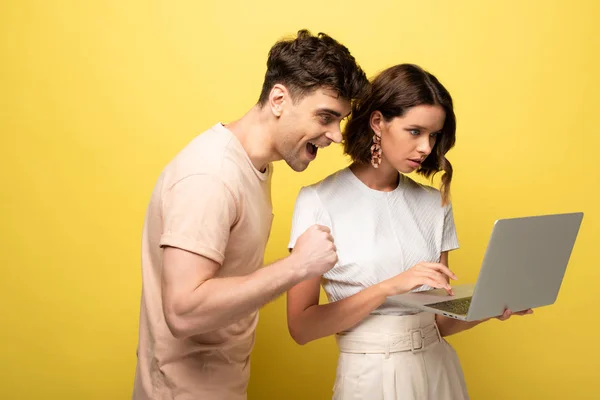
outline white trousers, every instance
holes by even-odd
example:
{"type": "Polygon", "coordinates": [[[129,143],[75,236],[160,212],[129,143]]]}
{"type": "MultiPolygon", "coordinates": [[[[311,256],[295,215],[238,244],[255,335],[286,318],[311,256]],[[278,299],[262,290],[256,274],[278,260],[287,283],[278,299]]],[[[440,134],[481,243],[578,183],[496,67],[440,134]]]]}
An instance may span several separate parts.
{"type": "Polygon", "coordinates": [[[469,399],[462,370],[456,352],[439,334],[433,313],[427,313],[405,316],[371,315],[350,331],[335,335],[340,349],[333,400],[460,400],[469,399]]]}

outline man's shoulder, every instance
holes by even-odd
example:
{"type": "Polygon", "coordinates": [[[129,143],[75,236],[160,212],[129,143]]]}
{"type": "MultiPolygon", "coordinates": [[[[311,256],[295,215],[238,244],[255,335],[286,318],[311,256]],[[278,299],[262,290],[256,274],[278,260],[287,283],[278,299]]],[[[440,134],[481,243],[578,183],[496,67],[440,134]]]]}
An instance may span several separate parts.
{"type": "Polygon", "coordinates": [[[212,176],[225,183],[236,180],[237,173],[241,173],[239,163],[242,156],[236,145],[236,139],[231,133],[220,124],[217,124],[197,136],[188,143],[172,160],[166,167],[164,172],[166,180],[169,182],[174,183],[188,176],[199,175],[205,175],[212,176]]]}
{"type": "Polygon", "coordinates": [[[239,157],[234,135],[220,124],[216,124],[209,129],[203,132],[197,136],[175,157],[174,161],[187,164],[198,172],[218,172],[222,167],[224,162],[233,157],[239,157]]]}

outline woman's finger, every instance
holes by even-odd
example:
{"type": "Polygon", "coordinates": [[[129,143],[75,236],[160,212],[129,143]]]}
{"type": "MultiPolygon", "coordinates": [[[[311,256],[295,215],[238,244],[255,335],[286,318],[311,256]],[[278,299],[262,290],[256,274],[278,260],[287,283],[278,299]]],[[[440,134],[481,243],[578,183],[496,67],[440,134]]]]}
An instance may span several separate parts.
{"type": "Polygon", "coordinates": [[[423,266],[429,269],[431,269],[443,274],[454,280],[458,279],[456,276],[446,265],[438,263],[422,263],[423,266]]]}
{"type": "Polygon", "coordinates": [[[442,286],[434,286],[434,287],[447,289],[448,290],[451,288],[445,276],[440,273],[433,270],[428,270],[426,269],[419,272],[421,276],[432,280],[436,282],[442,286]]]}

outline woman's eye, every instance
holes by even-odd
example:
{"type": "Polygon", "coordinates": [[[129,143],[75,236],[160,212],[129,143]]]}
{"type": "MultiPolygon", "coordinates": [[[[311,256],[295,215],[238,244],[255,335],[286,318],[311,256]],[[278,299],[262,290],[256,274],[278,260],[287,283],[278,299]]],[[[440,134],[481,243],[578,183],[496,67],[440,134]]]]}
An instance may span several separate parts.
{"type": "Polygon", "coordinates": [[[409,133],[414,136],[418,136],[420,133],[421,132],[417,129],[411,129],[410,128],[409,133]]]}

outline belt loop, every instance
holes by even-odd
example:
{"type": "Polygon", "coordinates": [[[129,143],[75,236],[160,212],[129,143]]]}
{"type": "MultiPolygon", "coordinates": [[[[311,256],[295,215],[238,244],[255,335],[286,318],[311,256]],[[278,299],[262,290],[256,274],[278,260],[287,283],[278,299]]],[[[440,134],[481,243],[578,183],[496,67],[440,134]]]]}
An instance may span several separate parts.
{"type": "Polygon", "coordinates": [[[443,341],[443,340],[442,336],[439,330],[439,328],[436,322],[434,322],[434,326],[440,343],[441,342],[443,341]]]}
{"type": "Polygon", "coordinates": [[[385,346],[385,350],[384,354],[385,354],[384,358],[387,359],[390,357],[391,347],[391,339],[389,335],[386,335],[385,346]]]}

